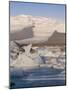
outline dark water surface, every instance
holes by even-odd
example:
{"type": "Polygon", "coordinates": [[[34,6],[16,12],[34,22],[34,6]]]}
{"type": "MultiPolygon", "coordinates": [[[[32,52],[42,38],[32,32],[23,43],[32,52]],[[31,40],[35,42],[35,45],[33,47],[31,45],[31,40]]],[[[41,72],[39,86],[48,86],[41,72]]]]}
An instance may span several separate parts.
{"type": "Polygon", "coordinates": [[[10,88],[24,88],[37,87],[41,87],[44,86],[42,87],[51,86],[60,86],[65,85],[65,71],[63,69],[59,69],[47,68],[37,68],[39,69],[25,70],[27,71],[21,70],[15,70],[10,73],[10,88]]]}

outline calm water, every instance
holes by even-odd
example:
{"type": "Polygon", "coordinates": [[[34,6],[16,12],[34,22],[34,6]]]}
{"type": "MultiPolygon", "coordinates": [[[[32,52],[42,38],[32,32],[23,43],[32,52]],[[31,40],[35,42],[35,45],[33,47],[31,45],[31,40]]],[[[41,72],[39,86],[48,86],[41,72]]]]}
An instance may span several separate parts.
{"type": "Polygon", "coordinates": [[[61,85],[65,85],[65,71],[60,69],[46,68],[37,68],[39,69],[34,69],[25,71],[21,70],[16,70],[12,71],[10,75],[11,75],[10,78],[10,88],[27,88],[31,87],[46,86],[52,86],[61,85]]]}

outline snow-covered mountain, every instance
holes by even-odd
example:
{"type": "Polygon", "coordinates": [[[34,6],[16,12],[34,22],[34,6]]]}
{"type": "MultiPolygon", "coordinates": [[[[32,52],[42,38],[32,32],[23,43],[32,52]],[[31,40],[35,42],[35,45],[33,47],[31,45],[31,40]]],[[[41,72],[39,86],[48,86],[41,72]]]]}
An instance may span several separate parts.
{"type": "Polygon", "coordinates": [[[17,16],[10,16],[10,39],[13,40],[19,40],[29,38],[38,37],[36,38],[40,37],[43,38],[44,36],[47,40],[48,37],[52,35],[55,30],[59,32],[65,32],[65,24],[59,21],[58,21],[55,19],[48,17],[50,18],[44,17],[39,17],[28,15],[21,15],[17,16]]]}

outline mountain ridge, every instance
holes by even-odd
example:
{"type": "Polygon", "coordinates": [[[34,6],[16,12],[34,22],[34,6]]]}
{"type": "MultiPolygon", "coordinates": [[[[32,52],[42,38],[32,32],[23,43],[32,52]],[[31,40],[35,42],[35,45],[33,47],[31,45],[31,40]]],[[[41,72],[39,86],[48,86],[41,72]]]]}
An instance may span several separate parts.
{"type": "Polygon", "coordinates": [[[26,15],[21,15],[17,16],[10,16],[10,40],[20,40],[36,37],[45,37],[46,39],[50,37],[56,29],[57,32],[64,33],[65,33],[65,24],[64,24],[60,22],[55,19],[44,17],[37,17],[39,16],[36,17],[29,15],[30,16],[26,15]]]}

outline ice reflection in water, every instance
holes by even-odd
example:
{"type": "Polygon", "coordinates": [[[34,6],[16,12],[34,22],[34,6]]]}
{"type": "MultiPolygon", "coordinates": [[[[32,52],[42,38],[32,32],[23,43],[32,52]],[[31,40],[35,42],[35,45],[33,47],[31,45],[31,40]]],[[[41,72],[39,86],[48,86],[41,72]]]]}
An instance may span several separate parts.
{"type": "Polygon", "coordinates": [[[65,74],[64,70],[61,70],[60,68],[60,70],[48,68],[41,68],[39,69],[35,70],[37,69],[33,70],[25,71],[21,71],[24,73],[19,73],[18,77],[17,74],[15,76],[11,76],[11,82],[15,83],[16,84],[11,87],[12,88],[19,88],[23,87],[21,88],[28,87],[41,86],[46,86],[51,85],[49,86],[53,85],[51,86],[56,85],[64,85],[65,83],[65,74]]]}

